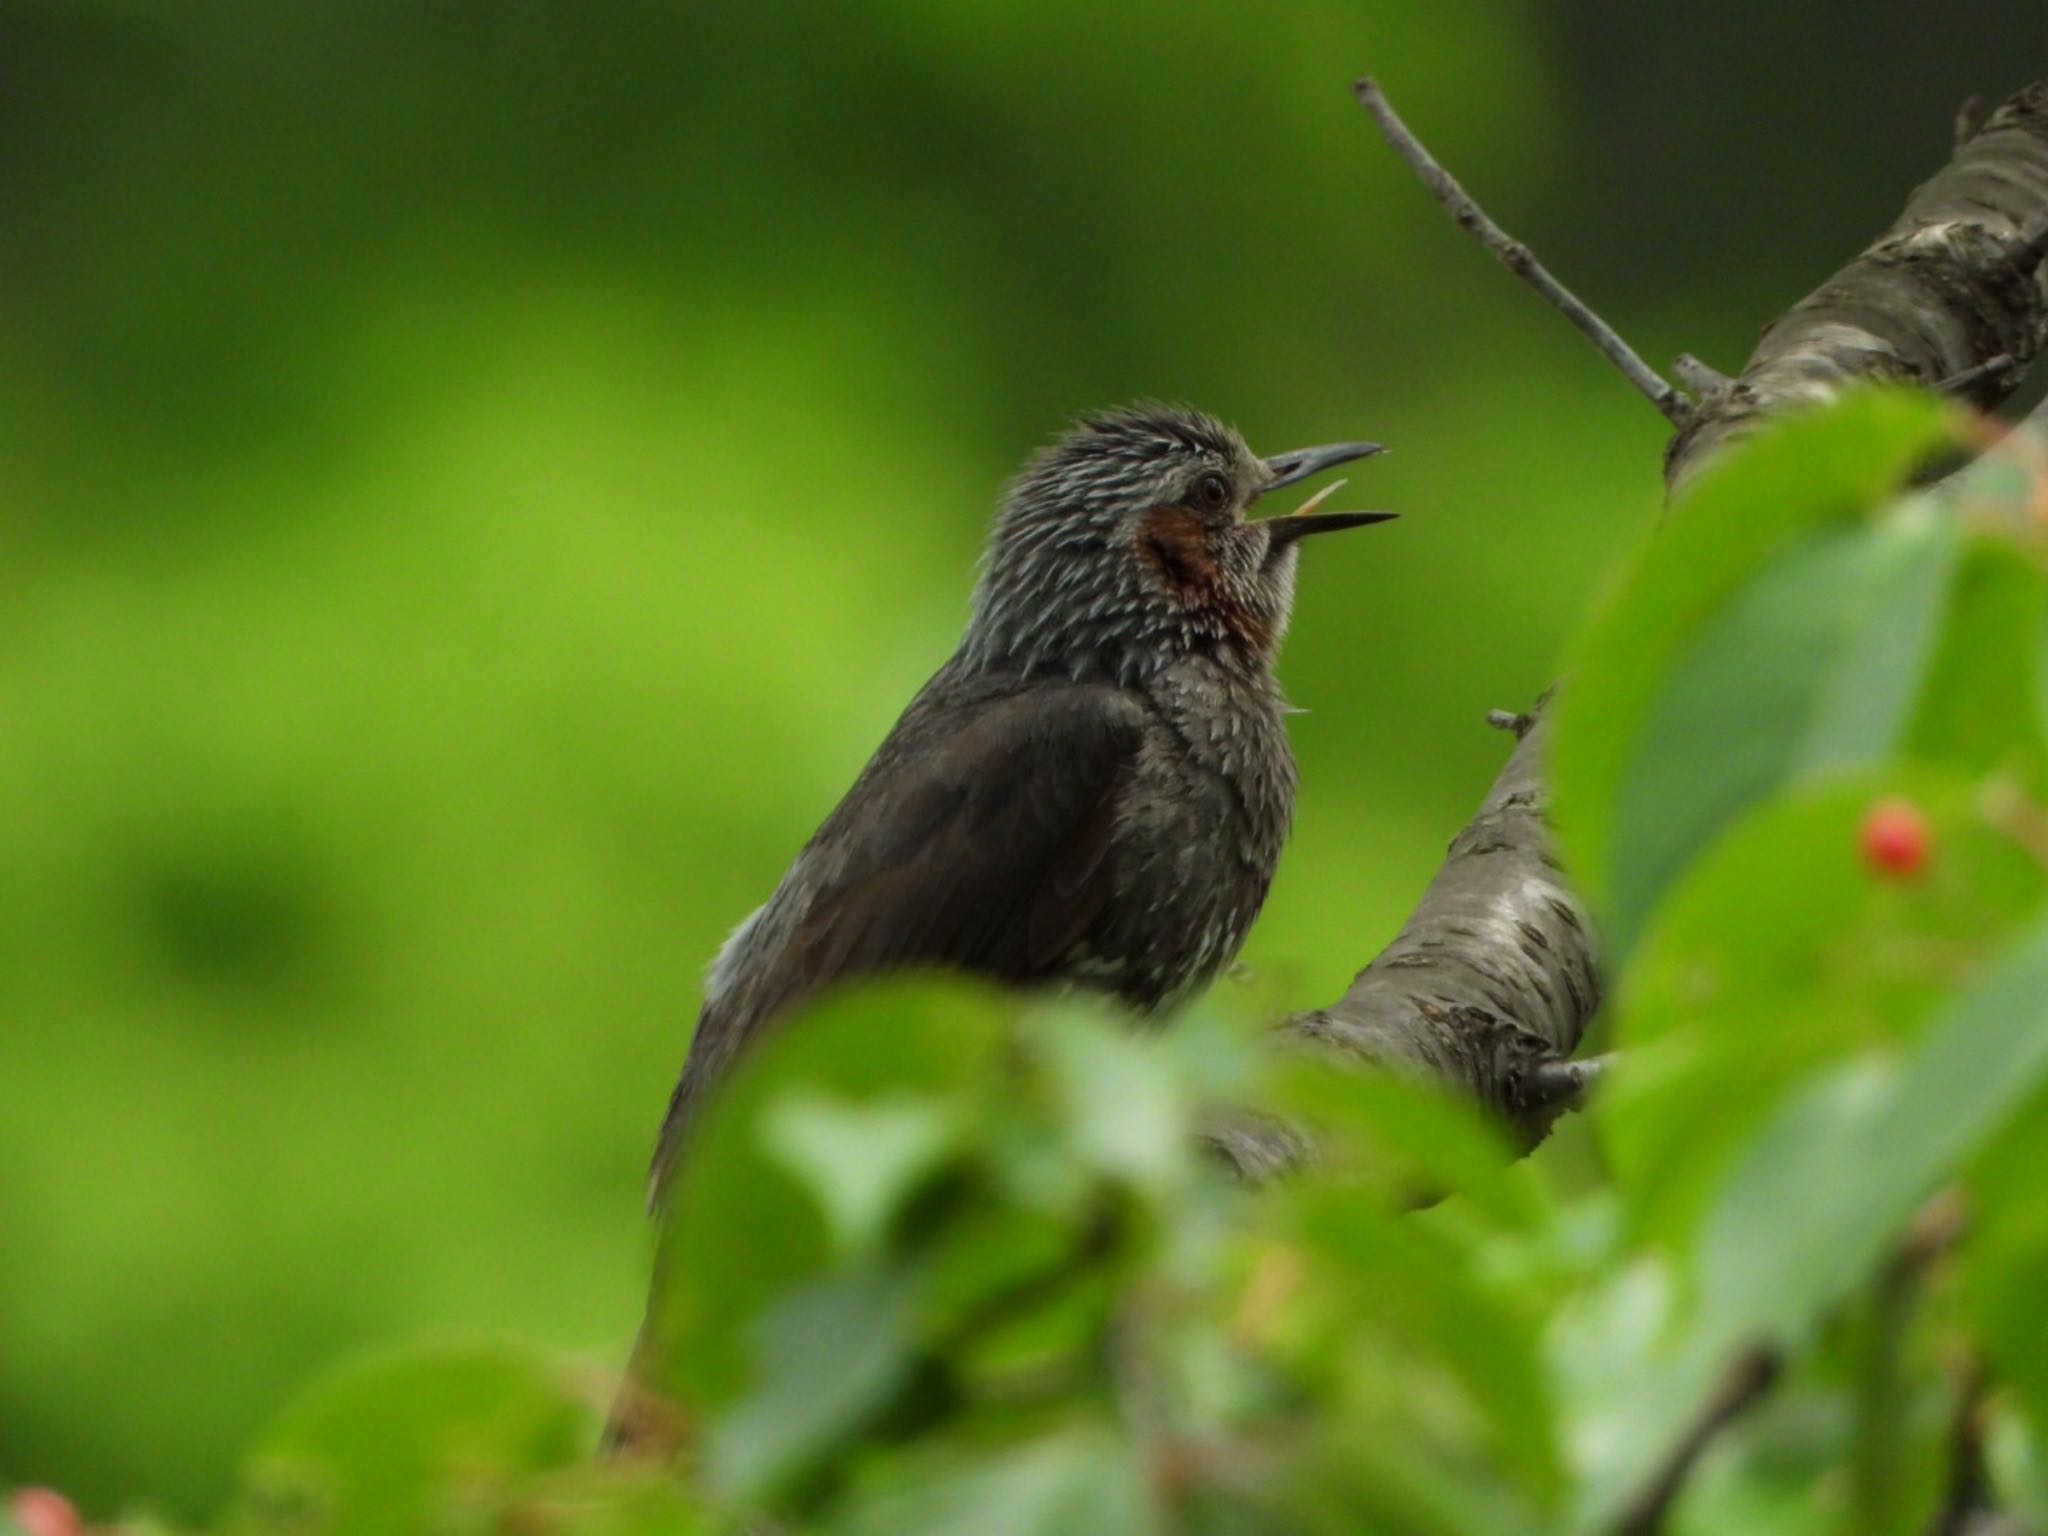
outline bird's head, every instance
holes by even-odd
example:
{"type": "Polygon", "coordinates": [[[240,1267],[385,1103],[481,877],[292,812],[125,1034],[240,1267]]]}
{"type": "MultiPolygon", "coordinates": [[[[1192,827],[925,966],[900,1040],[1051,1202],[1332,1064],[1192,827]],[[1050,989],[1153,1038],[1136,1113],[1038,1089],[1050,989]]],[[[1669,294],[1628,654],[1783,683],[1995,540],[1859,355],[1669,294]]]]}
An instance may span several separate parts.
{"type": "Polygon", "coordinates": [[[1247,514],[1262,496],[1336,465],[1383,451],[1376,443],[1344,443],[1259,458],[1231,426],[1192,408],[1146,404],[1090,416],[1037,455],[1010,486],[995,522],[964,649],[983,666],[1129,681],[1194,650],[1256,667],[1269,666],[1288,622],[1302,537],[1384,521],[1393,513],[1317,511],[1320,495],[1298,511],[1254,519],[1247,514]]]}

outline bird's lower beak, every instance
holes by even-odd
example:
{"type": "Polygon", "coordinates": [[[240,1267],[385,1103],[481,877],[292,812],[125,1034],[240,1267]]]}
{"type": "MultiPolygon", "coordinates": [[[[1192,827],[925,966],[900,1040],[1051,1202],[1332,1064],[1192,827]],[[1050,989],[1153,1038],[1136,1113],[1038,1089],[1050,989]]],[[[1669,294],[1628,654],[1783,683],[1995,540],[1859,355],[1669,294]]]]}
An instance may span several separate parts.
{"type": "Polygon", "coordinates": [[[1384,445],[1368,442],[1355,442],[1307,448],[1273,456],[1263,461],[1269,477],[1264,488],[1268,491],[1296,483],[1337,465],[1376,455],[1386,451],[1384,445]]]}
{"type": "Polygon", "coordinates": [[[1356,512],[1302,513],[1279,516],[1260,520],[1258,525],[1269,531],[1269,549],[1276,550],[1307,535],[1365,526],[1395,519],[1399,514],[1385,511],[1360,511],[1356,512]]]}

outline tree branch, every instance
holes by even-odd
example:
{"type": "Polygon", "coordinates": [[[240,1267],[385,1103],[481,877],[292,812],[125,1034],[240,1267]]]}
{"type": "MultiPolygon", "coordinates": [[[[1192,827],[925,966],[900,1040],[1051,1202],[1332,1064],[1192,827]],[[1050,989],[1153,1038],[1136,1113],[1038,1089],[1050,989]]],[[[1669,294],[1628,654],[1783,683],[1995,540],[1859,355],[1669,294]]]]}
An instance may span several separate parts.
{"type": "MultiPolygon", "coordinates": [[[[1708,389],[1665,453],[1666,484],[1676,491],[1725,447],[1770,415],[1826,402],[1860,380],[1887,379],[1948,386],[1981,408],[2002,402],[2048,344],[2048,275],[2040,269],[2048,241],[2048,81],[2027,87],[1991,114],[1942,170],[1915,191],[1892,228],[1769,327],[1739,377],[1708,389]]],[[[1540,705],[1531,717],[1507,717],[1520,736],[1516,749],[1400,933],[1335,1002],[1283,1022],[1283,1037],[1307,1039],[1354,1061],[1422,1070],[1506,1117],[1532,1146],[1573,1097],[1558,1093],[1558,1066],[1574,1053],[1602,997],[1597,944],[1586,910],[1560,876],[1544,820],[1543,750],[1547,732],[1540,705]]],[[[1210,1140],[1247,1178],[1261,1178],[1300,1160],[1299,1131],[1248,1119],[1210,1140]]],[[[1405,154],[1440,198],[1457,185],[1418,144],[1405,154]]],[[[1461,219],[1495,250],[1505,234],[1461,219]]],[[[1366,81],[1359,92],[1370,108],[1379,95],[1366,81]]],[[[1710,369],[1690,375],[1713,385],[1710,369]]]]}
{"type": "Polygon", "coordinates": [[[1353,92],[1394,149],[1456,221],[1578,328],[1669,421],[1682,427],[1692,416],[1692,402],[1655,372],[1620,335],[1549,272],[1526,245],[1507,234],[1404,124],[1371,76],[1356,81],[1353,92]]]}
{"type": "Polygon", "coordinates": [[[1704,401],[1697,419],[1676,435],[1667,453],[1666,480],[1676,490],[1725,446],[1771,414],[1832,399],[1858,380],[1891,379],[1933,387],[1966,379],[1963,397],[1988,410],[2003,401],[2048,341],[2048,287],[2040,267],[2048,244],[2048,82],[2036,82],[1997,109],[1939,173],[1915,190],[1898,220],[1862,253],[1768,327],[1739,379],[1726,391],[1704,401]],[[2011,364],[1977,372],[2002,354],[2011,364]]]}

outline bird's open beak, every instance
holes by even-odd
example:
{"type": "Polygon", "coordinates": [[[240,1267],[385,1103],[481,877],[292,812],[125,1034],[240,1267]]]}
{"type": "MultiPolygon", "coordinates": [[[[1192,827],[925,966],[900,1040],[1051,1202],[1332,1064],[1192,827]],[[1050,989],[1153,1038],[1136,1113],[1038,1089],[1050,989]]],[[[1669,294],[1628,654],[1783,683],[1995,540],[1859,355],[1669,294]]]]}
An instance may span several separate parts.
{"type": "MultiPolygon", "coordinates": [[[[1344,482],[1339,482],[1313,498],[1297,511],[1260,520],[1269,533],[1271,549],[1278,549],[1306,535],[1358,527],[1391,520],[1399,514],[1388,512],[1317,512],[1319,504],[1344,482]]],[[[1386,452],[1381,443],[1357,442],[1308,448],[1270,457],[1263,461],[1269,475],[1266,491],[1293,484],[1334,466],[1386,452]]]]}
{"type": "Polygon", "coordinates": [[[1268,491],[1296,483],[1337,465],[1376,455],[1386,451],[1384,444],[1357,442],[1307,448],[1273,456],[1263,461],[1269,477],[1265,487],[1268,491]]]}

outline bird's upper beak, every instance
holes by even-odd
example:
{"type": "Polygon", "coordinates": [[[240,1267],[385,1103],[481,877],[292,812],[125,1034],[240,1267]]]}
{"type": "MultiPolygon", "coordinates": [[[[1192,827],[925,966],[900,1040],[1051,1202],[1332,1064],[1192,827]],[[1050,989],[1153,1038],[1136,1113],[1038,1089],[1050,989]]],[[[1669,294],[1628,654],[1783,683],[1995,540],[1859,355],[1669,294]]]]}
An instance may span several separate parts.
{"type": "MultiPolygon", "coordinates": [[[[1386,451],[1383,445],[1367,441],[1319,446],[1276,455],[1262,461],[1269,476],[1264,489],[1268,491],[1293,484],[1336,465],[1369,457],[1386,451]]],[[[1315,509],[1328,492],[1313,498],[1296,512],[1263,519],[1261,524],[1268,529],[1273,550],[1309,534],[1352,528],[1391,520],[1399,514],[1388,512],[1339,512],[1319,513],[1315,509]]]]}

